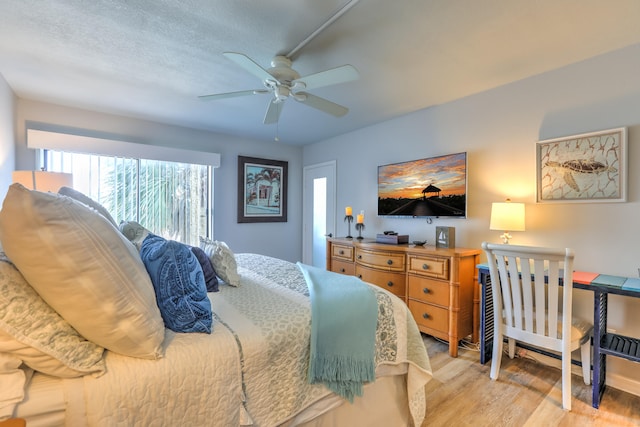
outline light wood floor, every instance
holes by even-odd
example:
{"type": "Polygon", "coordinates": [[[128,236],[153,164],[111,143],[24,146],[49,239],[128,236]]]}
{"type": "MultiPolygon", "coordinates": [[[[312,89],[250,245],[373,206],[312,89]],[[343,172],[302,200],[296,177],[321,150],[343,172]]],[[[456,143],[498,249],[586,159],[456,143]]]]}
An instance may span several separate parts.
{"type": "Polygon", "coordinates": [[[591,407],[591,387],[585,385],[581,377],[572,375],[572,412],[564,411],[561,406],[561,385],[560,370],[526,358],[502,359],[500,376],[496,382],[489,379],[490,363],[480,365],[478,350],[460,349],[458,358],[449,358],[447,345],[423,334],[433,371],[433,378],[427,385],[427,418],[421,427],[448,426],[495,426],[640,426],[640,397],[607,386],[599,410],[591,407]]]}

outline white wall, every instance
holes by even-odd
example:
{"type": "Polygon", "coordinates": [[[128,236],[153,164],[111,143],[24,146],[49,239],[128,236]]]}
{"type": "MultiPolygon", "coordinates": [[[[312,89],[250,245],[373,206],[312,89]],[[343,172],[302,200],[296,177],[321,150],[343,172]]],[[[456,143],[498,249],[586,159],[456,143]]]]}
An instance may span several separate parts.
{"type": "MultiPolygon", "coordinates": [[[[508,198],[526,204],[526,232],[513,232],[513,243],[553,246],[570,246],[576,250],[576,270],[637,277],[640,264],[640,171],[636,166],[640,160],[640,44],[631,47],[443,105],[424,110],[304,148],[304,166],[337,159],[337,215],[342,219],[344,206],[353,206],[354,211],[365,210],[365,238],[389,229],[410,235],[410,240],[425,238],[433,244],[436,225],[455,226],[457,246],[479,248],[483,240],[498,242],[500,232],[489,231],[490,203],[508,198]],[[628,127],[628,203],[535,204],[535,144],[539,140],[613,128],[628,127]],[[435,219],[431,225],[423,219],[383,219],[377,216],[377,165],[457,152],[468,151],[468,219],[435,219]]],[[[613,297],[610,302],[609,326],[625,334],[640,337],[640,299],[613,297]]],[[[614,387],[630,389],[640,395],[640,370],[636,364],[609,357],[609,381],[615,381],[614,387]],[[635,382],[629,388],[624,383],[629,379],[635,382]]],[[[592,294],[587,291],[576,291],[576,314],[592,319],[592,294]]],[[[346,235],[346,224],[338,223],[338,235],[346,235]]]]}
{"type": "Polygon", "coordinates": [[[11,173],[15,168],[15,138],[14,123],[15,105],[16,101],[13,93],[1,74],[0,75],[0,200],[4,200],[8,186],[11,184],[11,173]]]}
{"type": "Polygon", "coordinates": [[[221,166],[214,171],[214,239],[226,241],[234,252],[255,252],[280,258],[295,262],[301,259],[301,237],[302,148],[275,143],[243,139],[207,132],[66,107],[18,98],[16,120],[16,169],[33,169],[35,165],[35,152],[26,147],[26,126],[36,126],[41,129],[60,131],[73,129],[86,136],[115,139],[139,143],[216,152],[221,154],[221,166]],[[237,155],[288,161],[289,173],[289,190],[288,222],[282,223],[238,224],[236,220],[237,198],[237,155]]]}

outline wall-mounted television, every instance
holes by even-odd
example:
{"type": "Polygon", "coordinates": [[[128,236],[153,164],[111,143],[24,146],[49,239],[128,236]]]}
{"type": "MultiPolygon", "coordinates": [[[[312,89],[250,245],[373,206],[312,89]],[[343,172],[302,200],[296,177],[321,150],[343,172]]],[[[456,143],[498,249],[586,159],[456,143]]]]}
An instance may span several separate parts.
{"type": "Polygon", "coordinates": [[[467,206],[466,198],[467,186],[467,152],[452,154],[378,166],[378,215],[392,217],[445,217],[466,218],[467,206]]]}

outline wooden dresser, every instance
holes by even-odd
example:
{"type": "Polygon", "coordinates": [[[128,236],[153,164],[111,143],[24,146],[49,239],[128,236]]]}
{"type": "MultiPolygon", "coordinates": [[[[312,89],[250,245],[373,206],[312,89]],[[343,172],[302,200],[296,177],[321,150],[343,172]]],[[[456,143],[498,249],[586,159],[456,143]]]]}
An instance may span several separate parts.
{"type": "Polygon", "coordinates": [[[479,304],[480,300],[476,267],[479,263],[480,250],[463,248],[443,249],[427,246],[422,247],[409,244],[394,245],[377,243],[371,239],[363,239],[329,238],[327,242],[327,269],[339,273],[358,276],[363,280],[386,289],[404,300],[422,332],[449,342],[449,354],[453,357],[457,357],[459,341],[471,334],[472,342],[477,342],[479,334],[479,304]]]}

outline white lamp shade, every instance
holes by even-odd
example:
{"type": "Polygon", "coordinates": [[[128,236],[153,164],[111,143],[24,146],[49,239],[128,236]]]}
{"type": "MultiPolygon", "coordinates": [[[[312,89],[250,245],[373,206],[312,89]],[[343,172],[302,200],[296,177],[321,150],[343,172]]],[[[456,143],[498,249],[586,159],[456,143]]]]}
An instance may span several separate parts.
{"type": "Polygon", "coordinates": [[[42,171],[13,171],[12,178],[14,183],[19,183],[31,190],[35,190],[43,192],[53,192],[57,193],[62,186],[72,187],[73,183],[73,174],[42,171]]]}
{"type": "Polygon", "coordinates": [[[525,231],[525,208],[524,203],[500,202],[498,203],[492,203],[490,226],[490,230],[511,231],[525,231]]]}

